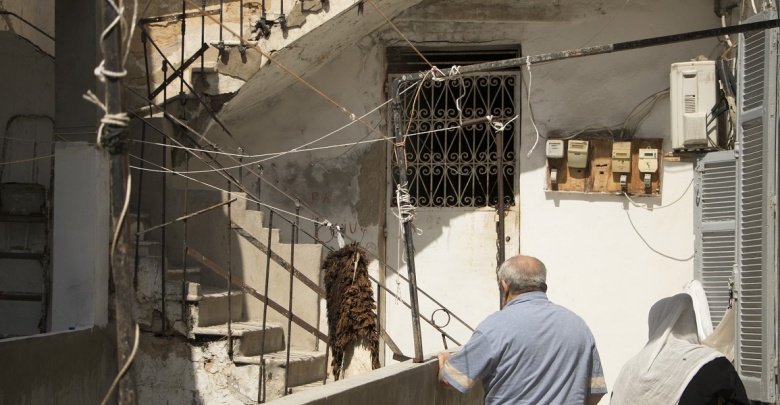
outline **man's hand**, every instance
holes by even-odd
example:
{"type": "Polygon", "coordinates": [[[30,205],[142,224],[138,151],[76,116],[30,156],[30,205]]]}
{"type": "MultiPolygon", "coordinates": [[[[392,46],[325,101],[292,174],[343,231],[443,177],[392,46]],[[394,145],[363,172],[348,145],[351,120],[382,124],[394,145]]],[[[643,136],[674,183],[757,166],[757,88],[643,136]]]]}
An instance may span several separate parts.
{"type": "Polygon", "coordinates": [[[446,362],[452,355],[450,352],[443,351],[443,352],[438,353],[437,357],[438,359],[438,379],[443,383],[449,387],[451,385],[443,378],[442,371],[442,370],[446,362]]]}

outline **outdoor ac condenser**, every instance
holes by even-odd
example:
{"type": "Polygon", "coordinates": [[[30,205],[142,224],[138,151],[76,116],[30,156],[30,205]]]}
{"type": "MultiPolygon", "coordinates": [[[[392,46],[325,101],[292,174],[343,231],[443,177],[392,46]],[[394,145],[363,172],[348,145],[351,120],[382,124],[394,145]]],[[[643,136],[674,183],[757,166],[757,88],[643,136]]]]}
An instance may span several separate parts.
{"type": "Polygon", "coordinates": [[[717,145],[717,120],[711,116],[711,111],[716,102],[716,74],[714,61],[695,61],[689,62],[675,63],[671,65],[670,84],[671,125],[672,142],[674,150],[690,150],[715,149],[717,145]]]}

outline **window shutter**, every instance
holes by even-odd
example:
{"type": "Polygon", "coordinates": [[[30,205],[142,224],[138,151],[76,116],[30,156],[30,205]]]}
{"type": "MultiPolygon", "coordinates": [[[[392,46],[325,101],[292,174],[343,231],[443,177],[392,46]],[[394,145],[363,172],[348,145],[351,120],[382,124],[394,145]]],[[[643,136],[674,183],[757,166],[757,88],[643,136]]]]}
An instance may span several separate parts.
{"type": "Polygon", "coordinates": [[[737,208],[736,198],[737,184],[736,159],[734,151],[710,152],[697,161],[695,172],[695,259],[696,279],[702,283],[707,296],[713,326],[717,326],[729,305],[729,282],[734,276],[734,267],[736,263],[736,245],[737,241],[736,230],[737,208]]]}
{"type": "MultiPolygon", "coordinates": [[[[738,103],[737,131],[739,159],[737,165],[738,206],[737,219],[737,335],[735,355],[736,367],[752,400],[774,403],[776,398],[775,295],[777,290],[775,272],[775,220],[773,206],[776,178],[777,94],[777,62],[778,29],[741,33],[738,61],[738,103]]],[[[745,23],[776,18],[776,10],[770,9],[745,21],[745,23]]]]}

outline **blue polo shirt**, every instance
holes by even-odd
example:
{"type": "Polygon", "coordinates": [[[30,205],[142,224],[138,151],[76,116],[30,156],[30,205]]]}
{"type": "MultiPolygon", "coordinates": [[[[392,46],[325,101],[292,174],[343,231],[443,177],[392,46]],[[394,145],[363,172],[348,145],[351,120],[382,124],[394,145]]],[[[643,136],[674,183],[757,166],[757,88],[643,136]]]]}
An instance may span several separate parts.
{"type": "Polygon", "coordinates": [[[486,397],[485,404],[584,404],[589,393],[607,393],[601,364],[594,338],[586,323],[577,315],[565,308],[549,301],[545,293],[532,292],[523,294],[511,301],[500,311],[489,316],[481,323],[465,346],[445,363],[442,373],[444,378],[455,388],[461,392],[465,392],[478,381],[482,381],[486,397]]]}

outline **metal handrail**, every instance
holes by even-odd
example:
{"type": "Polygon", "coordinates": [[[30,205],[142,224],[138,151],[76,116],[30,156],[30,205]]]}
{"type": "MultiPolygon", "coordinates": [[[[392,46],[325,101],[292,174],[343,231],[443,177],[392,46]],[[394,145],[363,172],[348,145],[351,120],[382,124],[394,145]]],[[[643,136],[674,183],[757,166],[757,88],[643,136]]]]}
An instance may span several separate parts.
{"type": "MultiPolygon", "coordinates": [[[[185,85],[189,91],[193,94],[199,103],[207,112],[210,116],[234,142],[244,149],[224,124],[218,119],[216,115],[188,82],[184,78],[182,72],[175,69],[170,80],[164,80],[164,83],[157,88],[162,91],[166,100],[162,104],[167,105],[167,99],[166,84],[171,82],[176,78],[180,78],[182,89],[185,85]]],[[[246,167],[248,172],[252,173],[260,182],[258,185],[265,183],[270,186],[282,195],[291,201],[295,202],[296,208],[296,214],[299,214],[301,207],[316,218],[320,217],[318,213],[306,204],[286,187],[275,184],[267,179],[264,175],[262,167],[258,165],[259,174],[249,166],[246,167]]],[[[333,250],[328,244],[318,237],[319,224],[315,224],[315,236],[301,228],[297,218],[295,222],[290,220],[271,207],[268,207],[272,219],[275,214],[280,218],[287,222],[291,225],[293,242],[290,249],[294,251],[294,246],[298,241],[298,235],[301,231],[312,238],[315,242],[320,244],[333,251],[333,250]]],[[[203,160],[208,166],[216,170],[228,180],[229,187],[234,184],[249,196],[254,198],[253,194],[242,182],[243,176],[239,176],[238,179],[229,173],[221,164],[214,160],[207,162],[200,156],[194,152],[187,151],[192,155],[199,159],[203,160]]],[[[180,120],[172,116],[164,109],[162,109],[165,116],[186,129],[185,134],[192,141],[199,146],[203,140],[213,147],[214,145],[210,141],[180,120]],[[198,136],[199,139],[194,139],[190,136],[190,132],[198,136]]],[[[150,42],[154,48],[163,60],[163,66],[174,66],[168,59],[146,30],[141,21],[137,24],[142,32],[142,37],[150,42]]],[[[467,328],[473,331],[474,329],[459,317],[450,311],[438,301],[421,289],[416,289],[467,328]]],[[[396,357],[404,357],[380,325],[380,330],[386,343],[394,353],[396,357]]],[[[409,279],[405,277],[379,257],[371,252],[367,252],[367,254],[380,262],[384,267],[393,271],[403,280],[409,284],[409,279]]],[[[372,282],[376,284],[378,289],[382,289],[388,293],[393,297],[401,301],[415,313],[414,308],[398,297],[391,291],[377,280],[369,275],[372,282]]],[[[428,324],[441,333],[443,337],[449,338],[454,344],[459,344],[454,338],[445,332],[437,325],[431,319],[421,316],[428,324]]],[[[270,249],[270,239],[268,246],[264,252],[267,256],[267,267],[270,266],[270,259],[272,258],[278,262],[280,258],[270,249]]],[[[292,294],[292,280],[295,276],[300,279],[301,274],[290,264],[289,269],[284,265],[281,266],[289,271],[291,283],[290,294],[292,294]]],[[[162,131],[150,124],[149,125],[153,128],[164,135],[174,143],[179,143],[170,137],[162,131]]],[[[239,228],[229,218],[230,226],[234,231],[240,233],[239,228]]],[[[292,310],[292,298],[290,298],[290,309],[288,312],[288,317],[290,322],[293,317],[292,310]]],[[[317,285],[312,282],[306,285],[321,295],[324,293],[314,288],[310,284],[317,285]]],[[[264,322],[266,315],[267,307],[269,304],[266,299],[264,302],[264,322]]],[[[178,14],[182,20],[187,17],[186,13],[182,9],[182,13],[178,14]]],[[[198,52],[187,61],[191,63],[198,57],[198,52]]],[[[149,97],[145,98],[140,96],[151,104],[152,95],[150,91],[149,97]]],[[[343,234],[344,237],[352,242],[357,242],[348,235],[343,234]]],[[[240,158],[230,157],[230,159],[240,163],[240,158]]],[[[228,268],[228,279],[233,274],[228,268]]],[[[228,289],[230,289],[232,284],[230,280],[228,280],[228,289]]],[[[204,47],[208,46],[202,43],[201,54],[204,47]]],[[[133,113],[138,118],[145,121],[145,119],[133,113]]],[[[271,225],[269,222],[269,240],[270,238],[270,229],[271,225]]],[[[147,91],[150,90],[147,79],[147,91]]],[[[247,235],[240,235],[245,237],[250,235],[244,231],[247,235]]],[[[185,252],[189,251],[189,248],[185,248],[185,252]]],[[[294,261],[294,254],[290,259],[294,261]]],[[[184,58],[183,49],[182,51],[182,59],[184,58]]],[[[258,192],[262,188],[258,186],[258,192]]],[[[256,245],[261,251],[264,250],[256,245]]],[[[289,336],[288,338],[288,347],[289,345],[289,336]]],[[[184,69],[183,65],[180,69],[184,69]]],[[[259,197],[255,199],[259,201],[259,197]]],[[[268,284],[266,281],[266,289],[268,284]]],[[[267,298],[267,290],[265,296],[267,298]]],[[[144,47],[145,52],[147,47],[144,47]]],[[[264,363],[261,358],[261,363],[264,363]]],[[[317,286],[320,290],[322,288],[317,286]]],[[[269,269],[267,268],[267,274],[269,269]]]]}

